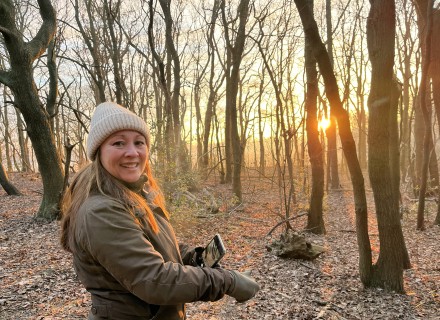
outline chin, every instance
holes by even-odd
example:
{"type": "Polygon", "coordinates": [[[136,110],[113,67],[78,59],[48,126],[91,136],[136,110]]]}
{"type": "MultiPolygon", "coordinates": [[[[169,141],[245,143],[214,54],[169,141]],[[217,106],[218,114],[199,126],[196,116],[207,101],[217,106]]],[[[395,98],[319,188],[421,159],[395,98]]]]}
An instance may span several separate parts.
{"type": "Polygon", "coordinates": [[[140,175],[137,176],[125,177],[120,178],[122,179],[121,180],[127,183],[133,183],[138,181],[140,177],[140,175]]]}

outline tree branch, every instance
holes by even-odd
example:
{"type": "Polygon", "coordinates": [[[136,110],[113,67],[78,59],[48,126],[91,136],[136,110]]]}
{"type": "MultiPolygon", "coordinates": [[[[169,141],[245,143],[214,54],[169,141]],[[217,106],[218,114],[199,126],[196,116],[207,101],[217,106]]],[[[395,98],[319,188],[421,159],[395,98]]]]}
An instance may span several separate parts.
{"type": "Polygon", "coordinates": [[[7,0],[2,0],[0,3],[0,31],[5,39],[6,45],[8,41],[9,42],[15,41],[19,42],[21,41],[18,36],[18,31],[15,25],[15,9],[14,5],[10,0],[6,1],[7,0]]]}
{"type": "Polygon", "coordinates": [[[43,22],[37,34],[27,45],[29,52],[31,60],[33,61],[41,56],[46,49],[49,43],[53,37],[56,31],[56,14],[50,0],[37,0],[40,8],[40,14],[43,20],[43,22]]]}
{"type": "Polygon", "coordinates": [[[267,234],[266,237],[271,235],[274,230],[281,225],[288,222],[292,220],[294,220],[303,216],[308,215],[308,212],[304,212],[304,213],[291,217],[287,219],[283,220],[275,225],[267,234]]]}
{"type": "Polygon", "coordinates": [[[2,26],[0,26],[0,31],[3,35],[3,36],[7,37],[5,36],[14,36],[14,33],[10,30],[9,29],[2,26]]]}

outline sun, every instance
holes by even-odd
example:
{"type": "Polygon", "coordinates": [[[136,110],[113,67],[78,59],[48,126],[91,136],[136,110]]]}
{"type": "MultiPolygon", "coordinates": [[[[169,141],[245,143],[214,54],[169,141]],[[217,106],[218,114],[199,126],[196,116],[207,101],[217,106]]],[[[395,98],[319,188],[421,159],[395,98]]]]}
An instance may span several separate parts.
{"type": "Polygon", "coordinates": [[[318,122],[318,129],[321,130],[325,131],[330,125],[330,119],[328,119],[324,117],[318,122]]]}

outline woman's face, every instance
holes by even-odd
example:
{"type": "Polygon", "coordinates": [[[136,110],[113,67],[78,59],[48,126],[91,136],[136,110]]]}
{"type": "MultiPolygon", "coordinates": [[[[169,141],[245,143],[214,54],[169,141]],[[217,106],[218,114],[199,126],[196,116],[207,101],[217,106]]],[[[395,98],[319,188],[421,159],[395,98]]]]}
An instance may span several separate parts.
{"type": "Polygon", "coordinates": [[[147,148],[146,139],[143,135],[136,131],[128,130],[124,130],[113,133],[100,145],[100,158],[103,166],[111,175],[120,180],[129,183],[136,182],[144,172],[147,160],[147,148]]]}

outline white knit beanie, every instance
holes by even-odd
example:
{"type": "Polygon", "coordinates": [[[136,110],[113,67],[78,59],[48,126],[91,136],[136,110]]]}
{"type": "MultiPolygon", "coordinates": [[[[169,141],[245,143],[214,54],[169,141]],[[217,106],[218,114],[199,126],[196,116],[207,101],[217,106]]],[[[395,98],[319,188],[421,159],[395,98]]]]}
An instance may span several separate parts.
{"type": "Polygon", "coordinates": [[[91,119],[90,128],[87,140],[87,154],[90,160],[95,160],[96,153],[102,143],[112,134],[118,131],[125,130],[132,130],[137,131],[143,135],[146,139],[147,147],[150,148],[150,137],[148,128],[144,120],[129,110],[113,102],[104,102],[97,106],[91,119]]]}

